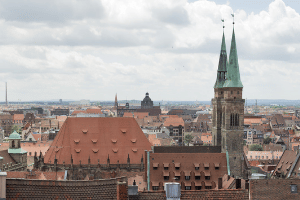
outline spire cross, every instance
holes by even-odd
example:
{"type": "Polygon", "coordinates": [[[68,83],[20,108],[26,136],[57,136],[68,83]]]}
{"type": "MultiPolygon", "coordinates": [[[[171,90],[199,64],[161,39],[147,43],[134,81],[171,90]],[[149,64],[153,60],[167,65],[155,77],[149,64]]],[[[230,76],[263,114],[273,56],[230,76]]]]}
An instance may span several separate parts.
{"type": "Polygon", "coordinates": [[[234,14],[231,14],[233,18],[233,26],[235,24],[234,19],[234,14]]]}

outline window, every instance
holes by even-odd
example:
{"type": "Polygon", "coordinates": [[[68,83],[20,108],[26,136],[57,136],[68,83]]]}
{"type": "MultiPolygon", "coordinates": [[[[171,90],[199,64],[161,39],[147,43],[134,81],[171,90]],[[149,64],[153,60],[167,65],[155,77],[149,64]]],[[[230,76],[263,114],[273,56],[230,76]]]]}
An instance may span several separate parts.
{"type": "Polygon", "coordinates": [[[205,186],[205,189],[212,189],[212,186],[205,186]]]}
{"type": "Polygon", "coordinates": [[[297,193],[297,185],[292,184],[291,187],[291,193],[297,193]]]}
{"type": "Polygon", "coordinates": [[[169,180],[169,176],[164,176],[164,180],[169,180]]]}
{"type": "Polygon", "coordinates": [[[175,176],[175,180],[180,180],[180,176],[175,176]]]}
{"type": "Polygon", "coordinates": [[[195,190],[201,190],[201,186],[195,186],[195,190]]]}
{"type": "Polygon", "coordinates": [[[190,176],[185,176],[185,180],[190,180],[190,176]]]}
{"type": "Polygon", "coordinates": [[[168,167],[164,167],[164,170],[168,170],[170,168],[168,167]]]}
{"type": "Polygon", "coordinates": [[[268,156],[266,156],[266,159],[268,159],[268,156]]]}
{"type": "Polygon", "coordinates": [[[29,156],[31,156],[31,152],[29,152],[29,156]]]}
{"type": "Polygon", "coordinates": [[[195,167],[195,170],[199,170],[199,167],[195,167]]]}
{"type": "Polygon", "coordinates": [[[210,180],[210,176],[205,176],[205,180],[210,180]]]}
{"type": "Polygon", "coordinates": [[[231,91],[231,94],[233,94],[233,91],[231,91]]]}
{"type": "Polygon", "coordinates": [[[191,190],[191,186],[185,186],[185,190],[191,190]]]}
{"type": "Polygon", "coordinates": [[[195,176],[195,180],[200,180],[200,176],[195,176]]]}
{"type": "Polygon", "coordinates": [[[154,190],[158,190],[159,188],[159,186],[153,186],[152,189],[154,190]]]}
{"type": "Polygon", "coordinates": [[[158,168],[159,167],[154,167],[153,165],[153,170],[157,170],[158,168]]]}
{"type": "Polygon", "coordinates": [[[252,159],[252,156],[250,156],[250,159],[252,159]]]}
{"type": "Polygon", "coordinates": [[[219,170],[219,166],[217,166],[216,165],[215,170],[219,170]]]}

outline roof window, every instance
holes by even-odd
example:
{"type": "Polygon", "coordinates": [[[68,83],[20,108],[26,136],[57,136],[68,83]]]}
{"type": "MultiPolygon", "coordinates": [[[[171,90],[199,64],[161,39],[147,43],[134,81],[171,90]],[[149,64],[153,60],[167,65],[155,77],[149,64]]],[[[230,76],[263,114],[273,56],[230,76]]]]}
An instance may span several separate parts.
{"type": "Polygon", "coordinates": [[[85,135],[88,131],[88,129],[83,129],[82,131],[85,135]]]}

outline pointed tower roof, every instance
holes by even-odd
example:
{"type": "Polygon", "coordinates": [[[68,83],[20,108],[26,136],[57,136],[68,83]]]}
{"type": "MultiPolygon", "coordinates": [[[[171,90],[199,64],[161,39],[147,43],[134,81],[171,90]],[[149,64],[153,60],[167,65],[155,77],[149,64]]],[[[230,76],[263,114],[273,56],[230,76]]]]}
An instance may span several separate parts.
{"type": "Polygon", "coordinates": [[[231,44],[229,60],[229,62],[227,70],[227,74],[225,84],[222,86],[225,87],[243,87],[242,83],[240,79],[239,66],[238,61],[237,50],[236,45],[234,27],[233,30],[231,44]]]}
{"type": "Polygon", "coordinates": [[[214,88],[222,88],[225,81],[225,75],[227,68],[227,64],[228,64],[227,60],[227,56],[225,40],[224,30],[223,29],[223,34],[221,48],[219,60],[218,71],[217,75],[217,79],[215,83],[214,88]]]}

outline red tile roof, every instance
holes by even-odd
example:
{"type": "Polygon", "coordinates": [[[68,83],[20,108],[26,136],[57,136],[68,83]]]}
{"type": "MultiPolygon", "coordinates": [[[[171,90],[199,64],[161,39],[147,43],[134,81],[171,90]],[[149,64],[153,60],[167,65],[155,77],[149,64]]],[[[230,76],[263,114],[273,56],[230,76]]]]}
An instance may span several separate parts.
{"type": "Polygon", "coordinates": [[[58,160],[58,164],[66,163],[64,164],[70,164],[72,154],[73,164],[79,164],[79,160],[83,164],[87,164],[89,156],[92,164],[98,164],[98,158],[101,164],[106,164],[108,156],[109,155],[111,165],[112,164],[123,163],[127,163],[127,158],[129,154],[131,164],[140,164],[142,155],[143,155],[145,150],[151,150],[151,145],[134,118],[106,118],[102,117],[98,118],[69,118],[67,119],[57,135],[45,156],[44,161],[46,163],[54,163],[55,155],[58,160]],[[134,138],[135,142],[131,142],[134,138]],[[75,140],[79,140],[76,144],[75,140]],[[112,140],[116,140],[116,142],[112,142],[112,140]],[[136,151],[132,151],[133,147],[136,151]]]}
{"type": "Polygon", "coordinates": [[[14,114],[13,116],[13,120],[16,121],[17,120],[21,121],[24,120],[24,114],[14,114]]]}
{"type": "Polygon", "coordinates": [[[172,118],[166,118],[165,123],[164,121],[164,126],[181,126],[179,125],[184,126],[184,122],[183,119],[178,117],[179,118],[175,118],[171,117],[172,118]]]}

